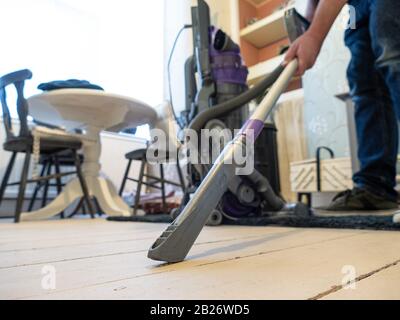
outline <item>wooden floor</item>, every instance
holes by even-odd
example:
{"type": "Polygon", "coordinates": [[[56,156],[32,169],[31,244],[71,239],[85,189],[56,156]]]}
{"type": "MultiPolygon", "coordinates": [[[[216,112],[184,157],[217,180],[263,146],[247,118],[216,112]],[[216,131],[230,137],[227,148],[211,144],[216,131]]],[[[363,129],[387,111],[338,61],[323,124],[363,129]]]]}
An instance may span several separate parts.
{"type": "Polygon", "coordinates": [[[48,221],[15,225],[7,221],[0,222],[0,299],[318,299],[400,299],[400,232],[388,232],[279,228],[267,227],[229,227],[205,228],[186,262],[173,265],[165,265],[146,259],[147,250],[156,238],[164,229],[166,225],[133,223],[112,223],[100,219],[93,221],[88,220],[48,221]],[[353,289],[342,289],[343,279],[351,279],[353,273],[356,278],[353,289]],[[48,288],[49,270],[55,272],[55,291],[48,288]]]}

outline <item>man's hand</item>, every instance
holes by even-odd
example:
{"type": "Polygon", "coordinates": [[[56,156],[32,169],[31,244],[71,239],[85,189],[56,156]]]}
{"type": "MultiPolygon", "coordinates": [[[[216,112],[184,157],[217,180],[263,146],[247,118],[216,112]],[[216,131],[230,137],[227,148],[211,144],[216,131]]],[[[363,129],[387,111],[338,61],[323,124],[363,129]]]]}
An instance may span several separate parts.
{"type": "Polygon", "coordinates": [[[317,38],[307,32],[296,40],[291,46],[286,54],[284,64],[286,65],[297,57],[299,65],[296,75],[299,76],[304,76],[305,71],[313,67],[319,54],[321,49],[322,42],[317,38]]]}
{"type": "Polygon", "coordinates": [[[291,61],[297,57],[299,64],[297,75],[302,76],[305,72],[307,70],[313,67],[320,52],[323,43],[329,31],[340,12],[347,2],[349,0],[320,0],[318,1],[309,1],[309,8],[310,6],[309,14],[311,15],[315,11],[315,15],[311,16],[312,21],[311,25],[307,32],[293,43],[286,55],[284,65],[286,65],[291,61]],[[315,5],[318,4],[315,10],[315,5]]]}

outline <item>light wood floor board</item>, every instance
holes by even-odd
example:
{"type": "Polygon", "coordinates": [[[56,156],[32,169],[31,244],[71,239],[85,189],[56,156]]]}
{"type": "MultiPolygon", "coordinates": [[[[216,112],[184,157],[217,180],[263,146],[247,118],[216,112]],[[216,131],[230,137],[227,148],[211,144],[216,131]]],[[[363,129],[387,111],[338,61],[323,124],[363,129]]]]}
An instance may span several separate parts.
{"type": "Polygon", "coordinates": [[[397,265],[393,266],[374,274],[363,280],[356,283],[355,287],[353,288],[342,289],[326,296],[322,299],[329,300],[360,299],[365,300],[400,300],[400,290],[399,282],[400,276],[400,260],[397,265]]]}
{"type": "MultiPolygon", "coordinates": [[[[113,223],[99,219],[94,221],[86,220],[52,221],[17,224],[0,223],[0,298],[5,299],[175,299],[306,299],[328,292],[322,298],[335,297],[339,292],[329,292],[332,287],[340,285],[343,278],[342,266],[352,265],[360,276],[400,260],[400,233],[345,230],[300,229],[267,227],[237,227],[229,226],[204,229],[186,261],[180,264],[166,265],[149,260],[146,256],[148,249],[158,235],[165,229],[165,225],[133,223],[113,223]],[[46,291],[40,286],[43,278],[42,271],[43,266],[53,266],[56,271],[56,290],[46,291]]],[[[372,281],[372,276],[357,283],[357,288],[362,288],[363,281],[372,281]]],[[[400,276],[390,284],[400,287],[400,276]]],[[[347,298],[358,297],[355,292],[347,298]]],[[[391,272],[392,267],[381,272],[391,272]]]]}

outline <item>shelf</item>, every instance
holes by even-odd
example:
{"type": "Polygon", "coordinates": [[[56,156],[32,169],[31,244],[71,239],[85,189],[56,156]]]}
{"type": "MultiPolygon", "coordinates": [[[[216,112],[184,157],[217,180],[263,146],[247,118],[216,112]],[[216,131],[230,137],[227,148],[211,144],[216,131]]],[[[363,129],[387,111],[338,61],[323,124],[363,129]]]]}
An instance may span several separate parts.
{"type": "Polygon", "coordinates": [[[243,29],[240,33],[241,38],[249,42],[258,48],[262,48],[270,44],[279,40],[287,37],[287,33],[284,21],[284,17],[285,11],[289,8],[285,8],[274,13],[261,20],[260,20],[249,26],[243,29]]]}
{"type": "Polygon", "coordinates": [[[264,4],[270,0],[245,0],[256,8],[260,7],[264,4]]]}
{"type": "Polygon", "coordinates": [[[269,0],[248,0],[246,1],[250,3],[254,6],[257,7],[267,2],[269,0]]]}
{"type": "Polygon", "coordinates": [[[284,55],[280,55],[272,59],[267,60],[249,68],[248,83],[249,85],[253,85],[255,84],[260,80],[268,75],[283,61],[284,57],[284,55]]]}
{"type": "Polygon", "coordinates": [[[304,89],[295,89],[297,90],[290,91],[283,94],[282,94],[277,103],[282,103],[298,99],[304,99],[304,89]]]}

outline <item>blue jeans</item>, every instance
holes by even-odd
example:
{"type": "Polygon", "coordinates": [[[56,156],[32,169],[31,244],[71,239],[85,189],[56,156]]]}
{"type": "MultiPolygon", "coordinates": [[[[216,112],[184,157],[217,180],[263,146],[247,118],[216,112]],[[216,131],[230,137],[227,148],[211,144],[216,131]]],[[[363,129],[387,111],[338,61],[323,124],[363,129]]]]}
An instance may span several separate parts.
{"type": "Polygon", "coordinates": [[[356,186],[365,188],[383,196],[394,199],[398,196],[394,188],[396,184],[396,166],[399,143],[398,138],[398,119],[400,119],[400,0],[350,0],[349,4],[355,6],[357,18],[356,29],[346,29],[345,40],[346,45],[350,50],[352,55],[347,74],[353,100],[355,104],[355,115],[358,141],[359,147],[358,154],[362,169],[354,175],[353,179],[356,186]]]}

